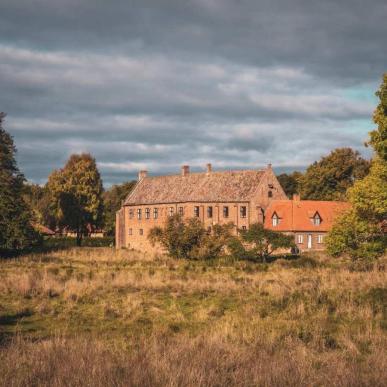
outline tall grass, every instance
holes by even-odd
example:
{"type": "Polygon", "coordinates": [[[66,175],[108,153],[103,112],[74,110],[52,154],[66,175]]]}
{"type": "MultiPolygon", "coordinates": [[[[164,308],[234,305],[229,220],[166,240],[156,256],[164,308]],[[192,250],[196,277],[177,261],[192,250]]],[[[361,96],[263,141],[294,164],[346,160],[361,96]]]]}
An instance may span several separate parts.
{"type": "Polygon", "coordinates": [[[34,385],[60,386],[65,385],[152,385],[185,386],[208,385],[387,385],[387,276],[382,264],[367,272],[354,272],[347,261],[332,261],[324,257],[304,258],[294,261],[279,260],[268,265],[226,261],[206,262],[191,262],[160,256],[154,257],[128,250],[115,251],[108,248],[75,248],[44,254],[36,254],[0,263],[0,384],[5,386],[34,385]]]}

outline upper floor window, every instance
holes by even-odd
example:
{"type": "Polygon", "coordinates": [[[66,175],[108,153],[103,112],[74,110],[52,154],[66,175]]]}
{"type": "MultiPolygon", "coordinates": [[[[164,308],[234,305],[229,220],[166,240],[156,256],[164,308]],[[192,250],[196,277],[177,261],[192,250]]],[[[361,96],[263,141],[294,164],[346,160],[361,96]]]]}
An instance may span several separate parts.
{"type": "Polygon", "coordinates": [[[169,216],[173,216],[174,212],[174,208],[173,207],[169,207],[169,212],[168,210],[169,216]]]}
{"type": "Polygon", "coordinates": [[[228,218],[229,216],[229,208],[228,206],[224,206],[223,209],[223,216],[224,218],[228,218]]]}
{"type": "Polygon", "coordinates": [[[142,215],[142,210],[141,209],[137,209],[137,218],[140,219],[141,219],[142,215]]]}
{"type": "Polygon", "coordinates": [[[139,235],[143,235],[143,229],[139,229],[139,235]]]}
{"type": "Polygon", "coordinates": [[[128,233],[130,235],[132,235],[132,228],[129,228],[128,233]]]}
{"type": "Polygon", "coordinates": [[[213,216],[213,208],[214,207],[211,206],[207,207],[207,216],[208,218],[212,218],[213,216]]]}
{"type": "Polygon", "coordinates": [[[241,206],[240,209],[240,217],[242,218],[246,218],[247,214],[247,207],[245,206],[241,206]]]}
{"type": "Polygon", "coordinates": [[[156,219],[158,218],[158,208],[154,208],[153,211],[153,218],[156,219]]]}
{"type": "Polygon", "coordinates": [[[131,209],[129,211],[129,217],[131,220],[134,216],[134,211],[135,210],[131,209]]]}
{"type": "Polygon", "coordinates": [[[194,215],[195,217],[199,217],[199,206],[194,206],[194,215]]]}
{"type": "Polygon", "coordinates": [[[279,225],[280,221],[280,219],[276,213],[274,213],[272,217],[272,226],[275,227],[279,225]]]}
{"type": "Polygon", "coordinates": [[[148,219],[150,218],[150,208],[146,208],[145,211],[145,218],[148,219]]]}
{"type": "Polygon", "coordinates": [[[316,225],[320,225],[321,223],[321,219],[318,213],[316,213],[313,218],[313,224],[316,225]]]}
{"type": "Polygon", "coordinates": [[[182,216],[184,215],[184,207],[179,207],[179,215],[182,216]]]}

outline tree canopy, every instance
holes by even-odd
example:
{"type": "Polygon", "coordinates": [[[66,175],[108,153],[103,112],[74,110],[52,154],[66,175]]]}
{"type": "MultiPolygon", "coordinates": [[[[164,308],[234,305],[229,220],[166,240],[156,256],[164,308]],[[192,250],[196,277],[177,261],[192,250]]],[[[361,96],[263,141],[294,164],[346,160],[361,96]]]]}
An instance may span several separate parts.
{"type": "Polygon", "coordinates": [[[348,188],[352,187],[355,181],[362,179],[369,173],[370,162],[361,157],[359,152],[349,148],[339,148],[334,150],[327,156],[323,157],[308,167],[305,173],[300,180],[300,193],[302,199],[317,200],[345,200],[348,188]]]}
{"type": "Polygon", "coordinates": [[[32,214],[27,204],[23,198],[23,192],[24,176],[17,167],[15,156],[16,150],[12,137],[7,133],[3,127],[3,122],[5,117],[5,113],[0,113],[0,254],[11,254],[30,247],[39,240],[39,236],[32,227],[32,214]]]}
{"type": "Polygon", "coordinates": [[[296,171],[292,173],[291,174],[283,173],[277,176],[277,178],[283,189],[286,195],[290,198],[292,198],[294,194],[295,194],[299,193],[300,185],[300,180],[302,176],[301,172],[296,171]]]}
{"type": "Polygon", "coordinates": [[[76,233],[77,237],[77,244],[80,245],[83,235],[88,232],[88,227],[98,227],[102,225],[103,215],[103,205],[102,194],[103,190],[101,177],[97,168],[95,160],[90,154],[85,153],[83,154],[75,154],[70,157],[63,169],[53,171],[48,180],[47,186],[52,197],[52,209],[60,226],[65,227],[76,233]]]}

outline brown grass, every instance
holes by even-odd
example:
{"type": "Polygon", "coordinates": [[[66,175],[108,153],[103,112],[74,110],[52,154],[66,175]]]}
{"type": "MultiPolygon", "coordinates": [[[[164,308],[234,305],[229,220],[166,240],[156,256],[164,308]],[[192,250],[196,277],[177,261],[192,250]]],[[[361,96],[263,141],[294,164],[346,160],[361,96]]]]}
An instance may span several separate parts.
{"type": "Polygon", "coordinates": [[[0,385],[9,386],[42,385],[46,386],[81,385],[202,386],[223,385],[369,385],[378,386],[387,385],[387,275],[381,264],[370,272],[352,272],[347,261],[331,261],[325,257],[275,262],[269,265],[221,261],[208,263],[172,260],[164,256],[152,257],[136,252],[84,248],[39,255],[30,255],[20,259],[0,262],[0,385]]]}

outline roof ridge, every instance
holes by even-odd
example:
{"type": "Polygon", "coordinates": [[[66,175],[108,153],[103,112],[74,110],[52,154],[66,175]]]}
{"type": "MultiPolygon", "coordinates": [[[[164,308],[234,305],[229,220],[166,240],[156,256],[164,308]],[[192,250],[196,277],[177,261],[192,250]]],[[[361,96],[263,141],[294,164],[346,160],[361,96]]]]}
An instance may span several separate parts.
{"type": "Polygon", "coordinates": [[[255,173],[261,172],[265,172],[265,169],[241,169],[239,170],[230,170],[216,171],[212,171],[208,173],[207,171],[193,171],[195,172],[190,171],[186,176],[183,176],[179,173],[172,174],[148,176],[144,177],[144,179],[150,179],[166,177],[177,177],[181,176],[182,177],[186,177],[192,175],[197,175],[201,174],[208,175],[213,175],[227,173],[236,173],[253,172],[257,172],[255,173]]]}

